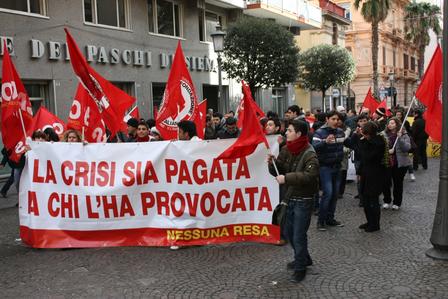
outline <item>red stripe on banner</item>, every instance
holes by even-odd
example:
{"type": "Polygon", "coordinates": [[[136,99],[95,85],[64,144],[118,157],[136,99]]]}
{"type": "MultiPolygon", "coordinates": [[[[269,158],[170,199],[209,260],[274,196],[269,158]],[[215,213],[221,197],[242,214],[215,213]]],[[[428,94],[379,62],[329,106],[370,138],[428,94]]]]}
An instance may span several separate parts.
{"type": "Polygon", "coordinates": [[[193,228],[191,229],[173,229],[147,228],[108,230],[85,231],[63,230],[32,229],[25,226],[20,226],[20,236],[23,242],[28,245],[35,248],[71,248],[134,246],[169,246],[173,245],[182,246],[203,245],[236,242],[245,242],[245,241],[276,244],[279,240],[279,226],[264,224],[236,224],[226,226],[204,229],[193,228]]]}

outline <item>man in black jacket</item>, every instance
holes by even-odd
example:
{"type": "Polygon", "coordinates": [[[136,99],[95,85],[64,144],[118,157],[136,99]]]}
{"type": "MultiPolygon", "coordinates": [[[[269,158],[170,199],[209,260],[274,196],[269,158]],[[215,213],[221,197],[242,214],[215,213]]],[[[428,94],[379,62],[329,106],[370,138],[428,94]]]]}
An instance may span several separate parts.
{"type": "Polygon", "coordinates": [[[412,137],[417,146],[417,147],[414,153],[413,160],[413,169],[417,171],[420,162],[425,170],[427,169],[427,151],[426,153],[427,145],[428,136],[429,137],[425,131],[425,121],[422,116],[422,111],[417,109],[414,113],[414,121],[412,125],[411,131],[412,133],[412,137]]]}

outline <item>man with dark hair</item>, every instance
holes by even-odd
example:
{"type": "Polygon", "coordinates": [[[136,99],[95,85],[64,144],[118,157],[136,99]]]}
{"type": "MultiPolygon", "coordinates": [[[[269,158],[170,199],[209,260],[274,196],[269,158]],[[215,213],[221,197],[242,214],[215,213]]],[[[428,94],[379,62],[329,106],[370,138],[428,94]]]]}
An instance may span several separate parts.
{"type": "Polygon", "coordinates": [[[308,250],[307,232],[309,228],[313,206],[313,197],[319,188],[319,163],[315,152],[308,139],[308,123],[294,119],[289,125],[287,129],[286,136],[287,143],[281,150],[276,162],[280,175],[277,174],[272,163],[274,157],[270,155],[268,159],[270,173],[276,177],[277,182],[285,187],[285,195],[282,199],[283,203],[287,204],[286,221],[286,227],[285,229],[287,237],[294,250],[294,261],[287,264],[287,269],[294,270],[294,274],[289,281],[300,282],[305,278],[307,267],[313,263],[308,250]]]}
{"type": "Polygon", "coordinates": [[[209,140],[216,139],[217,135],[213,121],[211,116],[207,114],[206,119],[206,125],[204,134],[204,138],[205,140],[209,140]]]}
{"type": "Polygon", "coordinates": [[[219,138],[217,139],[222,139],[237,138],[239,135],[239,130],[237,126],[237,122],[236,118],[232,117],[228,117],[226,120],[224,128],[219,131],[217,137],[219,138]]]}
{"type": "Polygon", "coordinates": [[[127,130],[128,136],[125,142],[136,142],[137,138],[137,129],[140,121],[135,118],[130,118],[127,122],[127,130]]]}
{"type": "Polygon", "coordinates": [[[326,225],[331,226],[343,226],[343,224],[335,219],[336,204],[341,177],[341,163],[344,157],[343,147],[345,139],[345,135],[342,129],[338,128],[338,122],[341,117],[337,111],[334,110],[327,113],[326,124],[324,125],[314,133],[312,144],[317,154],[319,161],[321,186],[323,191],[319,207],[319,217],[317,226],[320,231],[326,230],[326,225]]]}
{"type": "Polygon", "coordinates": [[[375,122],[378,126],[380,132],[385,130],[387,123],[386,109],[382,107],[376,109],[374,114],[375,120],[374,120],[375,122]]]}
{"type": "Polygon", "coordinates": [[[285,112],[285,117],[290,120],[293,120],[300,116],[302,114],[301,111],[300,107],[296,105],[291,105],[293,106],[288,107],[286,114],[285,112]]]}
{"type": "Polygon", "coordinates": [[[197,136],[197,132],[195,123],[192,121],[186,120],[182,120],[177,124],[179,129],[179,140],[200,140],[197,136]]]}
{"type": "Polygon", "coordinates": [[[427,151],[426,153],[427,145],[427,141],[429,137],[425,130],[425,121],[422,115],[423,114],[421,110],[416,110],[414,113],[414,121],[411,128],[412,137],[417,146],[417,147],[414,153],[413,160],[413,167],[416,171],[420,162],[422,165],[423,169],[427,170],[427,151]]]}

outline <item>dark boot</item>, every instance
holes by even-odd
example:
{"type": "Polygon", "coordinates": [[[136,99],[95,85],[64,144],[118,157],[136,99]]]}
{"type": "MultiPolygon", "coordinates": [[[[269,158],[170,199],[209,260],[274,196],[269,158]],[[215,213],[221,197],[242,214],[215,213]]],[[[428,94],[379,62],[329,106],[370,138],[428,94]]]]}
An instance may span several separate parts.
{"type": "Polygon", "coordinates": [[[306,274],[306,268],[305,270],[299,271],[295,271],[293,275],[290,279],[290,282],[298,283],[302,281],[305,278],[306,274]]]}

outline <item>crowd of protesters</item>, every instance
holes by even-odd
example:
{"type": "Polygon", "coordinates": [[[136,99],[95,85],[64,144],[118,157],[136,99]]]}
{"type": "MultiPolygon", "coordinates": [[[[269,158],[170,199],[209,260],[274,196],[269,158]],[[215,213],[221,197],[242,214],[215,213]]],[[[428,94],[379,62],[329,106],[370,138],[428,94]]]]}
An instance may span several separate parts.
{"type": "MultiPolygon", "coordinates": [[[[294,250],[294,261],[288,263],[287,268],[295,271],[291,281],[298,282],[304,279],[307,267],[313,264],[307,245],[307,232],[310,226],[313,210],[317,218],[317,230],[324,231],[331,227],[344,227],[343,222],[336,219],[337,200],[343,198],[350,159],[356,169],[359,206],[364,208],[366,222],[358,227],[366,232],[374,232],[380,230],[380,219],[381,209],[380,196],[383,195],[382,209],[399,210],[403,202],[403,184],[405,176],[409,171],[411,181],[416,180],[413,172],[421,164],[423,169],[427,169],[426,147],[428,136],[425,132],[425,123],[421,111],[417,110],[413,113],[414,119],[412,126],[404,118],[406,111],[398,108],[389,118],[384,108],[379,108],[372,113],[364,109],[358,116],[355,110],[346,110],[341,105],[334,110],[325,113],[318,111],[313,114],[294,105],[288,108],[283,117],[271,111],[259,120],[266,135],[279,135],[280,153],[277,158],[269,155],[268,160],[270,173],[274,175],[280,187],[280,201],[287,207],[285,219],[281,228],[281,244],[290,243],[294,250]]],[[[205,140],[237,138],[240,133],[235,115],[232,110],[224,115],[208,109],[204,134],[205,140]]],[[[127,122],[127,132],[121,132],[112,138],[108,138],[108,142],[153,142],[163,140],[153,118],[148,120],[131,118],[127,122]]],[[[35,131],[32,136],[32,140],[56,142],[84,142],[81,133],[75,130],[67,130],[62,136],[58,136],[53,129],[49,128],[44,131],[35,131]]],[[[10,176],[0,192],[1,196],[6,197],[9,188],[14,183],[18,191],[20,177],[24,164],[24,155],[17,164],[8,159],[10,153],[3,148],[3,159],[0,165],[2,169],[7,163],[13,169],[10,176]]],[[[194,122],[185,120],[178,123],[178,140],[199,140],[196,127],[194,122]]],[[[170,249],[179,249],[176,245],[170,249]]]]}

